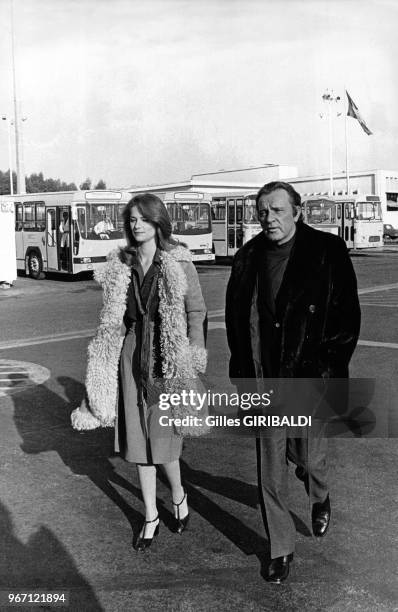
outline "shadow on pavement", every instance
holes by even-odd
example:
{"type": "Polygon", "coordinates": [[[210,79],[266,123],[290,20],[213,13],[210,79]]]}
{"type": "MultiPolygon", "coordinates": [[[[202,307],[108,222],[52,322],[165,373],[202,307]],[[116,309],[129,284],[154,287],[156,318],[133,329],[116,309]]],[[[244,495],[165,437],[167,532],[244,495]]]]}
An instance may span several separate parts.
{"type": "MultiPolygon", "coordinates": [[[[64,388],[67,401],[43,385],[12,396],[14,404],[14,419],[18,433],[22,438],[21,448],[26,454],[35,455],[51,451],[56,452],[64,464],[75,474],[84,475],[121,510],[131,526],[134,534],[142,527],[143,515],[129,505],[115,487],[117,486],[133,494],[138,500],[142,501],[141,490],[117,472],[109,459],[113,454],[113,428],[99,429],[82,433],[73,430],[70,423],[71,408],[79,405],[84,395],[84,385],[69,377],[58,377],[58,381],[64,388]]],[[[204,471],[192,469],[186,462],[181,461],[182,475],[191,508],[247,555],[256,555],[262,565],[269,557],[269,548],[267,539],[259,535],[254,529],[212,500],[198,488],[205,489],[253,509],[259,504],[257,486],[229,477],[216,476],[204,471]]],[[[159,513],[162,521],[172,530],[174,518],[159,499],[159,513]]],[[[308,529],[297,516],[293,515],[297,530],[307,537],[308,529]]],[[[160,479],[168,486],[164,476],[159,472],[160,479]]]]}
{"type": "MultiPolygon", "coordinates": [[[[224,510],[191,485],[195,485],[249,507],[255,508],[260,504],[257,486],[233,478],[216,476],[204,471],[193,469],[181,460],[182,476],[189,498],[190,506],[247,555],[255,554],[261,563],[268,559],[270,554],[268,540],[260,536],[241,521],[224,510]]],[[[312,535],[305,523],[295,514],[291,513],[298,532],[307,537],[311,537],[312,535]]]]}
{"type": "MultiPolygon", "coordinates": [[[[41,527],[31,536],[26,544],[22,543],[15,535],[10,513],[4,505],[0,504],[0,536],[1,540],[0,567],[0,583],[2,589],[30,590],[45,589],[51,591],[70,591],[69,608],[74,609],[94,610],[101,612],[103,609],[89,584],[79,572],[75,566],[73,560],[67,551],[50,530],[45,527],[41,527]]],[[[47,607],[44,603],[42,607],[47,607]]]]}
{"type": "Polygon", "coordinates": [[[59,377],[58,382],[64,387],[68,402],[44,385],[40,385],[28,392],[21,392],[12,396],[14,407],[14,419],[17,430],[22,439],[21,449],[26,453],[35,455],[51,451],[55,451],[66,466],[75,474],[84,475],[121,509],[134,531],[142,522],[142,516],[129,505],[112,485],[116,485],[130,492],[141,500],[140,490],[116,472],[109,458],[113,453],[113,429],[94,430],[82,433],[73,430],[70,423],[71,408],[79,405],[84,394],[84,385],[68,377],[59,377]]]}

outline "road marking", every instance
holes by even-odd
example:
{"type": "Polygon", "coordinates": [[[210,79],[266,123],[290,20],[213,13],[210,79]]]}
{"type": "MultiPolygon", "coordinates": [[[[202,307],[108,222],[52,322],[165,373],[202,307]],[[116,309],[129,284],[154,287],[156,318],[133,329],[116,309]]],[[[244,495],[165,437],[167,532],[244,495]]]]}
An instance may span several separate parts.
{"type": "MultiPolygon", "coordinates": [[[[0,342],[0,350],[3,350],[51,343],[90,337],[93,337],[95,333],[95,329],[84,329],[78,331],[42,336],[37,336],[29,339],[5,341],[0,342]]],[[[395,343],[361,340],[357,343],[362,346],[398,349],[398,344],[395,343]]],[[[221,329],[225,329],[225,321],[210,321],[208,325],[208,330],[221,329]]],[[[220,310],[209,311],[208,316],[210,318],[220,317],[224,315],[224,309],[218,309],[220,310]]],[[[365,304],[365,305],[383,306],[380,304],[365,304]]],[[[393,305],[385,305],[391,307],[396,307],[393,305]]]]}
{"type": "Polygon", "coordinates": [[[384,308],[398,308],[398,304],[383,304],[375,302],[361,302],[361,306],[374,306],[384,308]]]}
{"type": "Polygon", "coordinates": [[[81,338],[92,337],[95,333],[95,329],[87,329],[78,331],[55,334],[44,336],[38,336],[28,339],[0,342],[0,350],[23,347],[50,343],[81,338]]]}
{"type": "Polygon", "coordinates": [[[362,346],[375,347],[385,348],[398,349],[398,343],[379,342],[375,341],[359,340],[358,344],[362,346]]]}
{"type": "Polygon", "coordinates": [[[29,388],[42,384],[50,378],[50,370],[40,365],[34,363],[0,359],[0,398],[16,393],[25,391],[29,388]]]}
{"type": "Polygon", "coordinates": [[[378,292],[379,291],[387,291],[393,289],[397,289],[398,287],[398,283],[393,283],[395,284],[380,285],[367,288],[365,288],[358,290],[358,294],[361,295],[378,292]]]}
{"type": "MultiPolygon", "coordinates": [[[[358,345],[372,347],[388,348],[393,349],[398,349],[398,343],[380,342],[377,341],[359,340],[358,345]]],[[[209,322],[209,330],[218,329],[225,329],[225,321],[219,321],[215,322],[209,322]]]]}
{"type": "Polygon", "coordinates": [[[208,318],[214,318],[220,316],[224,316],[225,312],[225,309],[220,309],[218,310],[209,311],[208,314],[208,318]]]}
{"type": "Polygon", "coordinates": [[[218,329],[225,329],[226,327],[225,322],[223,321],[218,321],[216,322],[209,322],[208,327],[209,330],[218,329]]]}

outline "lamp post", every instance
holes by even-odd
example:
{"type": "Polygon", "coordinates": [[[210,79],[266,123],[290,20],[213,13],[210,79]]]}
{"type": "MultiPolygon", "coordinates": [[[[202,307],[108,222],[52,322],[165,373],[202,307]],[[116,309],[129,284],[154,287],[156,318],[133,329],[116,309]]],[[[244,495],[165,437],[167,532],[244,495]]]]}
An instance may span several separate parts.
{"type": "Polygon", "coordinates": [[[16,165],[17,181],[17,192],[21,194],[26,194],[26,186],[23,162],[22,145],[22,127],[20,123],[19,112],[19,103],[17,93],[17,81],[15,59],[15,47],[14,24],[14,11],[13,0],[10,0],[11,18],[11,52],[12,68],[13,90],[14,114],[15,142],[16,165]]]}
{"type": "Polygon", "coordinates": [[[13,187],[13,165],[12,160],[11,137],[11,126],[13,126],[13,122],[10,118],[3,114],[2,119],[2,120],[7,122],[8,142],[9,169],[10,192],[12,196],[14,192],[13,187]]]}
{"type": "MultiPolygon", "coordinates": [[[[322,95],[322,99],[327,106],[327,113],[329,133],[329,170],[330,178],[329,195],[332,196],[334,195],[333,177],[333,115],[332,104],[340,102],[340,96],[334,96],[333,90],[326,90],[326,92],[322,95]]],[[[341,113],[337,113],[338,117],[341,113]]]]}

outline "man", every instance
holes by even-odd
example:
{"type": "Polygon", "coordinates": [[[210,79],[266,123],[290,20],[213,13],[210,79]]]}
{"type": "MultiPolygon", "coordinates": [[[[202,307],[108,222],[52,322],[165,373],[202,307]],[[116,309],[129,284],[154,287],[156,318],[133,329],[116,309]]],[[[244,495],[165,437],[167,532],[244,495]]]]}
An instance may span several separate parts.
{"type": "MultiPolygon", "coordinates": [[[[231,355],[230,364],[230,378],[244,380],[268,378],[348,378],[348,365],[358,339],[360,324],[360,313],[355,274],[344,241],[337,236],[312,229],[301,221],[301,198],[291,185],[283,182],[271,182],[262,187],[256,196],[256,206],[262,232],[247,243],[236,253],[227,290],[226,305],[226,328],[231,355]]],[[[257,454],[260,498],[271,551],[271,561],[266,578],[269,582],[280,583],[287,578],[295,546],[295,526],[288,509],[287,499],[288,459],[296,464],[296,476],[305,483],[312,510],[312,529],[315,536],[322,537],[327,531],[331,514],[327,479],[326,456],[327,439],[308,428],[306,438],[288,438],[286,427],[272,429],[272,435],[257,440],[257,454]]]]}
{"type": "Polygon", "coordinates": [[[94,227],[94,232],[98,235],[102,233],[105,234],[114,231],[114,226],[111,219],[108,215],[104,215],[101,221],[98,222],[94,227]]]}
{"type": "Polygon", "coordinates": [[[61,264],[61,268],[67,270],[68,268],[69,255],[70,237],[70,228],[69,215],[67,211],[64,211],[63,213],[61,222],[59,228],[59,232],[61,237],[60,244],[61,249],[60,254],[61,264]]]}

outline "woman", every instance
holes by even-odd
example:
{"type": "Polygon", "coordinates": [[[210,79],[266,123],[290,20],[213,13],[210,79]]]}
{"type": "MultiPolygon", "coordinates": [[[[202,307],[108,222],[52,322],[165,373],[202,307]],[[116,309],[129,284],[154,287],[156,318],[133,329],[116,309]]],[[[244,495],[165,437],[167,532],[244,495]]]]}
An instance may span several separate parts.
{"type": "MultiPolygon", "coordinates": [[[[146,550],[159,530],[159,520],[156,504],[156,465],[162,466],[170,485],[176,525],[174,530],[180,534],[185,530],[189,519],[187,497],[181,483],[179,459],[182,447],[182,436],[172,427],[159,426],[158,388],[171,391],[176,388],[175,381],[192,381],[206,366],[207,357],[204,345],[204,329],[206,310],[197,274],[188,250],[177,243],[171,236],[172,227],[166,208],[160,199],[152,194],[141,194],[132,198],[123,212],[124,226],[128,247],[110,254],[106,268],[95,276],[104,288],[104,303],[96,336],[90,344],[86,383],[89,411],[86,403],[72,413],[72,424],[77,429],[85,429],[114,423],[116,402],[118,411],[115,430],[115,447],[127,461],[136,463],[145,507],[145,521],[135,545],[135,550],[146,550]],[[120,324],[123,319],[122,334],[124,341],[120,339],[120,324]]],[[[183,413],[183,406],[175,409],[180,417],[183,413]]]]}

